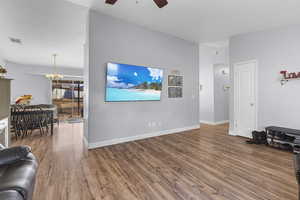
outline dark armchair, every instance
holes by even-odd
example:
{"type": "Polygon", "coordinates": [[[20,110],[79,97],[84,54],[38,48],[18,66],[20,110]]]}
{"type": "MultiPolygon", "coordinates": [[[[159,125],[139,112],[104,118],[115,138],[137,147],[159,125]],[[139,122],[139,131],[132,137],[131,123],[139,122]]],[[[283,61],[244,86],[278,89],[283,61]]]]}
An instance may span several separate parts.
{"type": "Polygon", "coordinates": [[[34,156],[31,152],[30,147],[26,146],[13,147],[9,148],[4,148],[0,146],[0,199],[11,200],[9,199],[20,200],[31,200],[33,194],[35,183],[37,169],[38,165],[36,160],[34,156]]]}

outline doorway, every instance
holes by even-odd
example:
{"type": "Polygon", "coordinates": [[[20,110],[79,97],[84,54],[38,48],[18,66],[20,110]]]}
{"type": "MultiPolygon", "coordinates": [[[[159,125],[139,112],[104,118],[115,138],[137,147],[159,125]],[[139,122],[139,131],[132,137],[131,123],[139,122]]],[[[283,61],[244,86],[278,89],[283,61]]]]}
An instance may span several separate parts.
{"type": "Polygon", "coordinates": [[[234,64],[234,129],[235,135],[243,136],[244,137],[251,138],[252,136],[251,132],[257,128],[257,61],[253,60],[255,61],[250,61],[239,63],[234,64]]]}
{"type": "Polygon", "coordinates": [[[83,117],[83,81],[77,80],[54,80],[52,83],[52,101],[57,107],[57,111],[58,117],[60,121],[65,121],[69,122],[76,121],[81,122],[83,117]]]}

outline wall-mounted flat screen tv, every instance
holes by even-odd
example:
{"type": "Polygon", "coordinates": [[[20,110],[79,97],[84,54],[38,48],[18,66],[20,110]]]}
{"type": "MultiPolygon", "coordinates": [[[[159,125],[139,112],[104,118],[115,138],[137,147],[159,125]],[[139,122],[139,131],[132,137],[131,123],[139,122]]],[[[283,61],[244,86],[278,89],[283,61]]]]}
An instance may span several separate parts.
{"type": "Polygon", "coordinates": [[[159,101],[161,98],[162,85],[163,77],[163,70],[158,68],[147,67],[115,63],[107,63],[106,84],[106,97],[105,101],[108,102],[134,101],[159,101]]]}

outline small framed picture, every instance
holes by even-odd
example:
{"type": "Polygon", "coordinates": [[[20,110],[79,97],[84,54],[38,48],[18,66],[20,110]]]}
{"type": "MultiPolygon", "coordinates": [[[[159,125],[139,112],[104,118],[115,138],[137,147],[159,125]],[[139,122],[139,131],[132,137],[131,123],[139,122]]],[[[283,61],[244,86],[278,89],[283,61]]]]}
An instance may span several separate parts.
{"type": "Polygon", "coordinates": [[[178,98],[182,98],[183,96],[183,92],[182,87],[177,87],[176,90],[176,97],[178,98]]]}
{"type": "Polygon", "coordinates": [[[183,76],[169,75],[168,78],[168,86],[183,86],[183,76]]]}
{"type": "Polygon", "coordinates": [[[182,98],[183,96],[182,87],[169,87],[168,90],[168,97],[171,98],[182,98]]]}
{"type": "Polygon", "coordinates": [[[176,98],[176,87],[169,87],[168,90],[168,97],[171,98],[176,98]]]}
{"type": "Polygon", "coordinates": [[[168,78],[168,86],[176,86],[176,76],[174,75],[169,75],[168,78]]]}
{"type": "Polygon", "coordinates": [[[176,86],[183,86],[183,76],[176,76],[176,86]]]}

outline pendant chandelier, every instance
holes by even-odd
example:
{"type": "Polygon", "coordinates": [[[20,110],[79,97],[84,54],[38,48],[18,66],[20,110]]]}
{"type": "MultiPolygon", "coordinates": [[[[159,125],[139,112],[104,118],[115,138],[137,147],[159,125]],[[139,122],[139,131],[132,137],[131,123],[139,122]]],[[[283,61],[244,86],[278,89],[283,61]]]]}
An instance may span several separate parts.
{"type": "Polygon", "coordinates": [[[60,80],[64,78],[64,77],[63,75],[58,73],[57,69],[56,60],[57,54],[54,54],[52,55],[53,57],[54,73],[50,74],[46,74],[45,76],[47,76],[45,77],[51,80],[60,80]]]}

